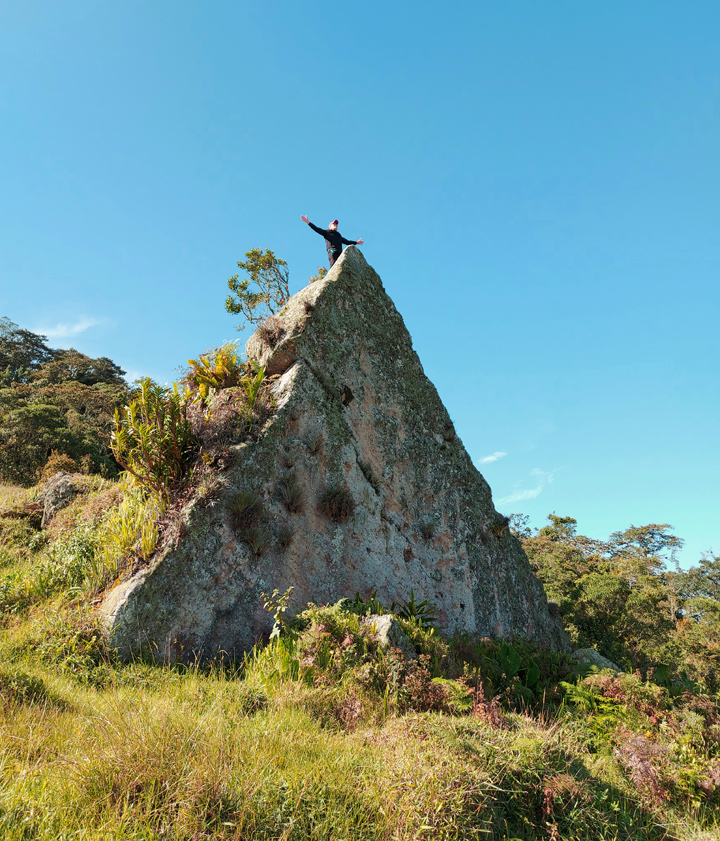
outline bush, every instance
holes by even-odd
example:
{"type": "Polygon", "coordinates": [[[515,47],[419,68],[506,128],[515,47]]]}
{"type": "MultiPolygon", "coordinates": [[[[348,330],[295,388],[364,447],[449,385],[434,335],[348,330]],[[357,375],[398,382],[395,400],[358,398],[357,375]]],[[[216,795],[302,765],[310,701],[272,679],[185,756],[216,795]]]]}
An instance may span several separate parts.
{"type": "Polygon", "coordinates": [[[60,453],[54,449],[47,460],[40,476],[40,480],[48,479],[61,471],[67,473],[78,473],[78,463],[72,458],[64,453],[60,453]]]}
{"type": "Polygon", "coordinates": [[[116,459],[121,466],[135,477],[140,484],[166,497],[180,484],[187,464],[196,443],[187,414],[187,402],[175,385],[172,390],[155,384],[148,378],[142,380],[139,395],[124,408],[122,414],[116,411],[115,424],[111,446],[116,459]]]}
{"type": "Polygon", "coordinates": [[[190,372],[184,377],[184,382],[190,394],[195,396],[195,399],[206,402],[213,391],[217,391],[222,389],[239,385],[247,374],[247,368],[240,359],[236,343],[228,343],[220,348],[200,355],[197,360],[189,358],[190,372]]]}
{"type": "MultiPolygon", "coordinates": [[[[226,308],[228,312],[242,315],[250,323],[256,325],[274,314],[285,305],[289,297],[289,274],[286,261],[276,257],[271,249],[261,250],[256,248],[246,252],[246,262],[238,261],[237,266],[249,276],[241,280],[238,273],[226,281],[231,292],[226,301],[226,308]]],[[[237,330],[241,330],[245,327],[241,323],[237,330]]]]}

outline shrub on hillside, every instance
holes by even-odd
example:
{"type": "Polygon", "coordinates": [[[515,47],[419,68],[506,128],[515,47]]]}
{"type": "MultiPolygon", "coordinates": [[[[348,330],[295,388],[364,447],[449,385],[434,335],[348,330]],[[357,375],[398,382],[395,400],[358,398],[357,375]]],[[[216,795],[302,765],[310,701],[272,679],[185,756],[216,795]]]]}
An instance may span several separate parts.
{"type": "Polygon", "coordinates": [[[53,450],[42,471],[41,480],[47,479],[59,472],[77,473],[79,469],[77,461],[66,454],[53,450]]]}
{"type": "Polygon", "coordinates": [[[187,400],[175,386],[171,389],[159,385],[146,378],[141,381],[139,393],[121,412],[116,411],[114,431],[111,444],[114,456],[122,467],[134,476],[141,485],[167,497],[180,483],[196,443],[187,414],[187,400]]]}

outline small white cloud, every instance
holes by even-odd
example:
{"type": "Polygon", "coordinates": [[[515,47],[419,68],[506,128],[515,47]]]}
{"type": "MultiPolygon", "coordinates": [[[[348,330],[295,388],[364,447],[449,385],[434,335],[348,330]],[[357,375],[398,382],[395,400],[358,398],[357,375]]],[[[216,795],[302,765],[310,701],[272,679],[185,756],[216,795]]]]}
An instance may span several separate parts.
{"type": "Polygon", "coordinates": [[[52,327],[39,327],[32,331],[46,336],[50,339],[63,339],[72,337],[84,332],[88,329],[101,323],[101,321],[97,319],[86,317],[82,317],[74,323],[69,324],[65,323],[60,323],[52,327]]]}
{"type": "Polygon", "coordinates": [[[497,451],[492,454],[478,459],[476,463],[481,464],[485,464],[495,462],[504,457],[508,454],[505,452],[497,451]]]}
{"type": "Polygon", "coordinates": [[[516,502],[526,500],[533,499],[539,496],[547,485],[552,484],[554,477],[554,471],[548,472],[535,468],[529,474],[534,481],[534,487],[527,489],[519,489],[508,495],[498,500],[497,504],[501,507],[516,502]]]}
{"type": "Polygon", "coordinates": [[[547,472],[537,468],[530,471],[530,476],[535,478],[541,485],[552,484],[554,480],[554,471],[547,472]]]}
{"type": "Polygon", "coordinates": [[[540,495],[543,489],[542,485],[533,489],[518,491],[511,494],[498,500],[498,505],[502,506],[519,501],[533,499],[540,495]]]}

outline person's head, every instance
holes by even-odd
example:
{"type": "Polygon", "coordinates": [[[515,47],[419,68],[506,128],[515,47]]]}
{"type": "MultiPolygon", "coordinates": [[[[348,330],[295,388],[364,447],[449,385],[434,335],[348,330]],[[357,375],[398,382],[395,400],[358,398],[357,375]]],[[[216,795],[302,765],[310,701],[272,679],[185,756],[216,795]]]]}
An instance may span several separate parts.
{"type": "Polygon", "coordinates": [[[329,223],[328,228],[330,230],[337,230],[338,226],[338,220],[336,219],[329,223]]]}

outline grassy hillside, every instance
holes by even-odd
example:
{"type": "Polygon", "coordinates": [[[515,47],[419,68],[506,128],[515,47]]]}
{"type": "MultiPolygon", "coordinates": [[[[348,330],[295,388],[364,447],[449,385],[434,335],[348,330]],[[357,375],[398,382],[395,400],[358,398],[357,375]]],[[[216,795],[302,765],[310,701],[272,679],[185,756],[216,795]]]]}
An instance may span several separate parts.
{"type": "Polygon", "coordinates": [[[576,675],[568,658],[514,644],[465,637],[444,640],[412,604],[398,610],[401,624],[422,656],[410,663],[397,651],[380,648],[365,617],[382,607],[356,598],[330,607],[313,607],[286,623],[281,595],[268,600],[279,634],[242,663],[216,663],[199,669],[146,661],[116,663],[105,645],[94,614],[99,592],[116,575],[120,556],[141,563],[160,512],[130,483],[77,475],[80,495],[41,531],[37,488],[0,488],[0,706],[0,837],[8,839],[549,839],[715,839],[720,832],[720,716],[717,700],[698,685],[657,685],[632,675],[576,675]]]}

